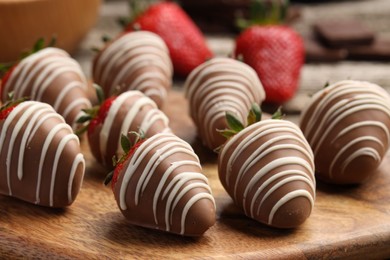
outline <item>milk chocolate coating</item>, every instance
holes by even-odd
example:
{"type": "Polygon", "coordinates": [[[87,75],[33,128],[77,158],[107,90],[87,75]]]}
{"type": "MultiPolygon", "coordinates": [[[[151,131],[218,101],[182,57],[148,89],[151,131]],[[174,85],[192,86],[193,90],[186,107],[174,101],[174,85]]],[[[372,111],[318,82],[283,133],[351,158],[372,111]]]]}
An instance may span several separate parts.
{"type": "Polygon", "coordinates": [[[221,183],[237,205],[242,208],[247,216],[267,225],[280,228],[294,228],[303,223],[310,215],[314,204],[315,196],[314,159],[311,149],[299,128],[289,121],[268,119],[251,125],[240,132],[227,141],[219,155],[218,162],[218,170],[221,183]]]}
{"type": "Polygon", "coordinates": [[[38,52],[29,56],[21,61],[12,72],[10,78],[3,87],[1,101],[6,102],[9,92],[13,92],[15,98],[28,97],[32,100],[39,101],[50,104],[60,114],[64,117],[66,122],[74,128],[77,126],[76,121],[80,114],[82,109],[90,108],[91,104],[87,96],[87,81],[81,69],[80,65],[63,50],[56,48],[46,48],[38,52]]]}
{"type": "Polygon", "coordinates": [[[300,126],[312,148],[315,156],[316,172],[318,178],[329,183],[344,184],[351,184],[360,183],[367,179],[378,167],[388,149],[390,126],[390,98],[388,93],[378,85],[368,82],[348,80],[344,80],[327,87],[314,95],[311,101],[302,113],[300,126]]]}
{"type": "Polygon", "coordinates": [[[54,111],[52,107],[44,103],[32,101],[27,101],[20,104],[10,113],[6,119],[0,121],[0,194],[12,196],[31,203],[51,207],[64,207],[73,203],[81,187],[85,166],[84,158],[80,151],[79,140],[70,127],[59,114],[54,111]]]}
{"type": "Polygon", "coordinates": [[[133,224],[153,229],[157,229],[186,236],[200,236],[215,223],[215,202],[210,189],[207,178],[201,173],[201,166],[198,158],[189,144],[172,134],[165,133],[155,135],[143,142],[126,163],[114,188],[114,194],[118,205],[123,214],[133,224]]]}
{"type": "Polygon", "coordinates": [[[108,168],[113,168],[112,159],[114,155],[118,158],[120,158],[123,152],[120,142],[121,134],[128,135],[130,131],[141,132],[148,138],[157,133],[164,132],[172,132],[168,125],[169,121],[165,114],[157,108],[157,105],[149,98],[139,91],[135,90],[131,90],[123,93],[114,100],[102,125],[96,128],[92,133],[87,136],[92,153],[96,159],[108,168]]]}
{"type": "Polygon", "coordinates": [[[155,101],[159,108],[161,107],[166,98],[167,92],[171,87],[173,70],[172,63],[170,59],[168,48],[164,42],[158,35],[151,32],[143,31],[138,31],[125,34],[108,44],[95,58],[93,64],[93,80],[104,89],[106,96],[121,93],[127,90],[139,90],[155,101]]]}
{"type": "Polygon", "coordinates": [[[190,114],[194,122],[198,129],[198,134],[204,145],[211,149],[214,149],[222,145],[226,139],[216,129],[222,130],[227,128],[227,123],[225,119],[225,113],[229,111],[236,115],[241,122],[246,123],[248,112],[253,103],[261,104],[265,97],[265,93],[262,85],[255,71],[247,65],[234,59],[217,57],[210,60],[199,66],[190,73],[185,83],[185,95],[189,102],[190,114]]]}

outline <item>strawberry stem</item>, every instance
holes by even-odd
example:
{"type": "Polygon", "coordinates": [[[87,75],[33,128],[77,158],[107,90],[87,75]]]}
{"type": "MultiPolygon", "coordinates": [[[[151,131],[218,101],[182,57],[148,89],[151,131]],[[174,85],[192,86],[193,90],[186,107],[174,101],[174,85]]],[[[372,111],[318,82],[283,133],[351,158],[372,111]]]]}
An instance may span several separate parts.
{"type": "Polygon", "coordinates": [[[249,19],[239,18],[236,22],[237,27],[242,30],[256,24],[259,25],[278,24],[283,23],[286,17],[289,4],[289,0],[250,0],[250,8],[249,19]]]}
{"type": "Polygon", "coordinates": [[[17,105],[29,99],[28,97],[24,97],[14,100],[14,97],[13,92],[9,92],[11,93],[8,93],[8,98],[6,103],[1,107],[0,108],[0,112],[5,110],[9,108],[17,105]]]}
{"type": "Polygon", "coordinates": [[[274,113],[271,118],[274,119],[282,119],[284,116],[283,112],[282,114],[282,109],[280,106],[274,113]]]}

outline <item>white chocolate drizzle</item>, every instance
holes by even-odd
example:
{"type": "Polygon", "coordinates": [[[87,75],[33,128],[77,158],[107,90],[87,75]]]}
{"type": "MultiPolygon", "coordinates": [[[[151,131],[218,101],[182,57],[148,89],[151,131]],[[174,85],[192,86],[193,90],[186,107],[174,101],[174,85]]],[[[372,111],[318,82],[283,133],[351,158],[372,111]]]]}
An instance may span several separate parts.
{"type": "Polygon", "coordinates": [[[313,154],[310,147],[302,133],[298,127],[292,123],[284,120],[263,120],[244,129],[234,136],[226,143],[221,152],[219,160],[219,168],[221,180],[234,200],[237,201],[241,198],[240,203],[243,207],[245,214],[255,219],[261,214],[265,200],[273,205],[266,223],[272,225],[274,215],[283,205],[294,198],[303,197],[307,199],[312,207],[314,206],[315,194],[314,160],[313,154]],[[295,182],[298,187],[306,186],[308,190],[294,190],[286,194],[278,195],[282,198],[274,202],[270,196],[279,193],[282,187],[294,187],[295,182]],[[249,151],[250,147],[258,147],[250,152],[249,151]],[[242,163],[238,166],[238,161],[242,163]],[[259,165],[264,165],[260,168],[259,169],[259,165]],[[268,173],[275,172],[271,175],[268,173]],[[232,150],[232,146],[236,147],[232,150]]]}
{"type": "Polygon", "coordinates": [[[198,192],[191,198],[186,203],[181,214],[181,234],[185,234],[185,223],[188,211],[198,201],[204,199],[210,200],[215,208],[215,202],[210,189],[207,178],[201,172],[191,172],[178,170],[181,168],[190,166],[201,170],[200,162],[197,156],[193,151],[190,145],[172,134],[166,133],[161,133],[153,136],[146,140],[135,152],[131,157],[123,176],[119,192],[119,204],[122,211],[127,209],[126,193],[132,192],[130,197],[135,199],[133,203],[137,206],[144,195],[143,194],[146,188],[152,184],[151,179],[158,178],[158,183],[154,190],[153,199],[151,209],[153,213],[155,224],[158,224],[157,213],[157,206],[165,200],[164,223],[166,231],[170,231],[172,223],[172,215],[179,201],[190,191],[201,188],[203,192],[198,192]],[[161,167],[168,158],[173,159],[175,154],[177,157],[184,156],[185,160],[173,161],[165,171],[161,173],[156,172],[157,167],[161,167]],[[131,190],[127,188],[130,181],[136,183],[136,188],[131,190]],[[134,173],[141,171],[140,177],[136,179],[133,178],[134,173]],[[140,171],[139,165],[146,162],[146,166],[140,171]]]}
{"type": "MultiPolygon", "coordinates": [[[[35,175],[37,179],[35,191],[35,203],[40,204],[41,179],[44,174],[49,174],[51,179],[50,184],[49,204],[46,206],[54,206],[54,198],[56,179],[57,173],[60,171],[58,163],[62,159],[63,153],[69,143],[74,142],[79,143],[79,139],[73,132],[69,125],[67,125],[62,117],[56,113],[50,105],[44,103],[33,101],[27,101],[16,106],[4,121],[2,126],[0,140],[1,140],[0,149],[0,156],[3,157],[2,153],[6,153],[6,174],[8,190],[8,195],[15,195],[12,188],[11,178],[11,174],[15,172],[19,181],[23,181],[24,175],[35,175]],[[32,160],[25,157],[25,152],[31,148],[31,144],[39,135],[39,129],[50,120],[57,123],[48,132],[42,145],[42,150],[36,152],[39,153],[38,169],[35,173],[32,169],[27,169],[24,165],[26,160],[32,160]],[[60,142],[55,150],[55,157],[52,166],[52,171],[49,172],[43,168],[50,147],[53,145],[53,141],[55,137],[60,138],[60,142]],[[11,168],[12,154],[15,154],[14,149],[18,151],[17,166],[16,171],[11,168]],[[5,139],[9,139],[8,148],[5,144],[5,139]],[[17,137],[21,136],[19,142],[17,137]],[[61,131],[62,135],[58,135],[61,131]]],[[[72,193],[72,184],[77,169],[80,164],[82,165],[82,173],[84,173],[84,156],[80,153],[76,153],[69,175],[68,191],[66,195],[69,203],[73,202],[72,193]]]]}
{"type": "Polygon", "coordinates": [[[50,96],[54,99],[50,105],[65,118],[66,122],[74,127],[77,118],[72,118],[68,117],[70,112],[77,109],[79,112],[83,108],[87,108],[91,107],[91,103],[87,98],[86,89],[87,91],[87,81],[79,64],[64,51],[60,49],[49,47],[29,56],[21,61],[15,68],[4,86],[2,100],[5,101],[9,92],[13,91],[15,98],[28,97],[32,100],[45,102],[43,95],[50,92],[50,96]],[[66,74],[72,74],[76,76],[65,81],[64,86],[53,82],[66,74]],[[73,98],[69,104],[64,104],[65,98],[70,95],[73,95],[73,98]],[[64,107],[65,111],[60,110],[60,107],[64,107]]]}
{"type": "Polygon", "coordinates": [[[167,92],[171,87],[173,68],[168,49],[164,41],[157,35],[151,32],[143,31],[138,31],[127,33],[115,40],[102,50],[100,54],[96,59],[93,68],[93,73],[94,81],[104,88],[106,95],[111,95],[117,91],[123,92],[127,90],[139,90],[159,104],[165,100],[167,92]]]}
{"type": "Polygon", "coordinates": [[[332,149],[332,156],[329,160],[328,169],[318,169],[322,174],[327,175],[330,180],[345,175],[346,169],[355,161],[363,157],[368,157],[379,164],[387,150],[390,136],[389,134],[390,110],[390,96],[384,89],[377,85],[369,82],[349,80],[344,80],[331,85],[315,94],[310,103],[302,113],[301,120],[301,126],[302,130],[313,149],[316,158],[320,161],[322,147],[330,145],[328,149],[332,149]],[[377,137],[372,135],[374,129],[378,133],[382,132],[385,136],[384,140],[377,137]],[[387,123],[378,118],[378,113],[387,118],[387,123]],[[372,130],[363,132],[358,129],[372,129],[372,130]],[[365,113],[369,113],[370,117],[363,117],[365,113]],[[362,136],[355,135],[358,131],[362,136]],[[334,132],[335,129],[341,129],[337,132],[334,132]]]}
{"type": "Polygon", "coordinates": [[[204,144],[210,148],[213,149],[221,145],[215,136],[220,136],[216,131],[216,121],[224,120],[226,111],[234,113],[245,125],[246,117],[249,110],[253,103],[260,104],[265,98],[265,93],[262,85],[255,71],[247,65],[239,61],[227,58],[217,57],[206,62],[194,69],[187,78],[184,88],[186,97],[189,101],[190,114],[198,128],[199,134],[204,144]]]}
{"type": "MultiPolygon", "coordinates": [[[[156,103],[139,91],[135,90],[127,91],[119,95],[113,102],[104,121],[102,128],[99,134],[99,138],[101,161],[106,165],[107,150],[109,138],[114,132],[114,125],[116,129],[120,123],[120,133],[118,134],[119,138],[121,134],[127,135],[131,131],[140,132],[140,131],[149,137],[152,128],[157,132],[171,132],[171,131],[168,125],[169,121],[165,114],[158,109],[156,103]],[[121,113],[125,113],[124,119],[120,122],[114,119],[121,113]],[[146,110],[147,112],[145,116],[140,119],[141,114],[140,113],[141,110],[146,110]],[[123,108],[125,104],[131,108],[125,112],[123,108]],[[159,122],[163,123],[161,129],[156,128],[159,122]],[[141,123],[138,125],[134,126],[134,123],[138,119],[141,123]]],[[[119,157],[123,154],[123,151],[120,142],[120,138],[117,139],[116,149],[117,153],[116,156],[119,157]]]]}

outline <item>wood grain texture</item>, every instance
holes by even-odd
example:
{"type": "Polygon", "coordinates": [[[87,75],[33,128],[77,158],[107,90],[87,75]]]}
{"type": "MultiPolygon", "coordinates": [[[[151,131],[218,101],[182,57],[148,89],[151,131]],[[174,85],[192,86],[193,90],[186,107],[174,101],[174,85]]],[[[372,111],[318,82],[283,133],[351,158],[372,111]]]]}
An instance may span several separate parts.
{"type": "Polygon", "coordinates": [[[209,178],[217,206],[217,223],[200,238],[188,238],[130,225],[117,208],[111,189],[102,185],[106,172],[91,156],[85,137],[82,141],[82,146],[87,162],[87,170],[82,189],[73,205],[65,209],[50,209],[33,205],[5,196],[0,196],[0,259],[28,258],[99,259],[125,259],[178,258],[213,259],[222,257],[228,259],[247,258],[251,259],[316,258],[382,258],[390,257],[390,155],[388,154],[377,173],[365,184],[352,187],[335,187],[318,182],[317,196],[314,209],[308,220],[299,228],[291,230],[280,230],[267,227],[248,218],[236,207],[219,182],[216,164],[216,155],[202,147],[196,137],[196,130],[188,116],[187,105],[181,92],[172,92],[169,96],[169,102],[165,110],[171,120],[171,126],[180,137],[191,143],[200,157],[205,175],[209,178]]]}

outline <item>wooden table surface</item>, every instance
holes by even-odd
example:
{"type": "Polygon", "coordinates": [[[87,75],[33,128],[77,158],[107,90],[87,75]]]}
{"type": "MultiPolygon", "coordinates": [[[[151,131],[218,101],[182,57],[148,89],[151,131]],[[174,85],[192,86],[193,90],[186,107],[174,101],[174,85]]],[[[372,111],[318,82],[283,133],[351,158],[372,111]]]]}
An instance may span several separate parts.
{"type": "Polygon", "coordinates": [[[5,196],[0,196],[0,258],[10,259],[23,257],[49,259],[54,257],[87,259],[178,258],[212,259],[217,258],[287,259],[298,258],[361,258],[384,258],[390,256],[390,153],[385,159],[377,173],[365,184],[353,187],[334,187],[320,183],[317,184],[317,192],[314,210],[308,220],[299,228],[288,230],[280,230],[267,227],[244,216],[241,210],[236,207],[219,182],[216,164],[217,155],[200,145],[194,126],[186,112],[187,104],[181,92],[171,92],[168,100],[176,106],[168,106],[163,109],[170,118],[174,132],[192,145],[199,156],[203,167],[204,173],[208,178],[216,201],[217,211],[217,222],[201,238],[189,238],[134,226],[128,223],[119,210],[114,199],[111,189],[102,185],[106,172],[92,157],[86,139],[82,139],[82,149],[86,158],[87,168],[83,186],[74,204],[65,209],[50,209],[33,205],[5,196]]]}
{"type": "MultiPolygon", "coordinates": [[[[175,91],[170,93],[168,103],[164,110],[171,119],[171,126],[178,136],[191,143],[201,160],[205,174],[208,178],[217,203],[217,223],[201,237],[197,239],[178,236],[130,225],[120,213],[110,189],[102,184],[106,172],[91,156],[86,139],[82,140],[82,148],[87,161],[87,169],[83,185],[79,195],[73,205],[65,209],[51,209],[35,206],[0,194],[0,259],[28,258],[97,259],[123,259],[184,258],[207,259],[222,258],[235,259],[239,258],[262,259],[304,258],[315,259],[350,258],[390,258],[390,153],[388,153],[377,173],[365,184],[353,187],[335,187],[317,182],[317,195],[314,210],[308,220],[299,228],[291,230],[280,230],[267,227],[244,216],[223,189],[218,179],[216,164],[216,155],[202,147],[196,137],[196,130],[188,116],[186,104],[180,89],[182,81],[175,81],[175,91]]],[[[307,97],[321,87],[326,80],[334,81],[348,78],[372,81],[390,90],[389,62],[354,62],[346,61],[332,64],[305,64],[301,74],[300,89],[296,97],[286,106],[298,114],[290,114],[287,118],[295,122],[299,116],[299,112],[307,97]]],[[[296,28],[304,33],[310,23],[317,17],[332,14],[343,14],[366,19],[385,37],[390,37],[390,0],[361,0],[359,1],[331,1],[327,3],[315,5],[306,5],[302,6],[303,16],[301,22],[296,24],[296,28]]],[[[106,1],[102,7],[101,16],[95,28],[89,33],[82,43],[80,49],[74,56],[81,64],[86,74],[90,75],[92,52],[88,49],[100,44],[100,37],[108,32],[113,36],[120,30],[115,21],[117,17],[128,13],[125,1],[106,1]]],[[[207,39],[211,47],[220,55],[224,55],[231,50],[234,39],[230,36],[220,36],[209,35],[207,39]]]]}

